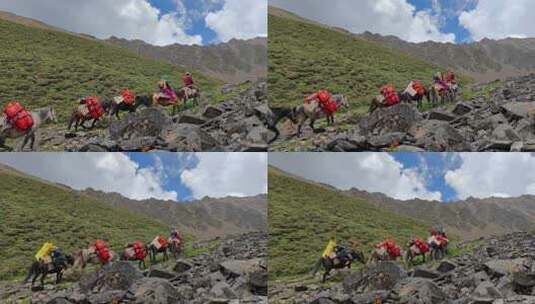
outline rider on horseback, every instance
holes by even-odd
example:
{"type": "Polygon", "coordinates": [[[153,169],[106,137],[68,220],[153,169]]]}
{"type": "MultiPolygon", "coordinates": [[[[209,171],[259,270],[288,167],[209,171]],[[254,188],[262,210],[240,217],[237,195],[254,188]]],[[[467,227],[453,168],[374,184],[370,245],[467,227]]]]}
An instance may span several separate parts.
{"type": "Polygon", "coordinates": [[[154,94],[153,97],[153,103],[154,105],[158,104],[160,100],[164,100],[172,104],[176,103],[177,99],[177,95],[176,93],[169,84],[166,80],[161,80],[158,82],[159,92],[159,93],[154,94]]]}
{"type": "Polygon", "coordinates": [[[170,238],[173,240],[176,239],[181,241],[182,239],[182,237],[180,233],[177,228],[173,228],[170,234],[170,238]]]}
{"type": "Polygon", "coordinates": [[[182,78],[183,86],[184,93],[186,97],[186,99],[189,99],[192,95],[193,97],[194,92],[196,89],[192,74],[190,72],[186,72],[183,76],[182,78]]]}

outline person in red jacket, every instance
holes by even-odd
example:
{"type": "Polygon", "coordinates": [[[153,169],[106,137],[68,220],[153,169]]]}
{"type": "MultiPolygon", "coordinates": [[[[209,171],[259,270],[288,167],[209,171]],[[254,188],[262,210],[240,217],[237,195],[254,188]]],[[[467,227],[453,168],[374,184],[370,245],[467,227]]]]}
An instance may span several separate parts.
{"type": "Polygon", "coordinates": [[[190,72],[186,72],[184,76],[182,78],[183,84],[185,88],[190,88],[191,90],[194,86],[194,81],[191,73],[190,72]]]}

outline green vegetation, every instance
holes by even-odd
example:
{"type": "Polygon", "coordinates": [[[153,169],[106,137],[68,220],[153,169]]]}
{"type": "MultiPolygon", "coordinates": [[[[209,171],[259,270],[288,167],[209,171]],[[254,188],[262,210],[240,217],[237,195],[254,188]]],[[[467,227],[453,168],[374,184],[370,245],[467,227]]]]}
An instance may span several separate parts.
{"type": "Polygon", "coordinates": [[[270,168],[268,176],[269,186],[268,192],[269,206],[269,270],[270,280],[285,281],[306,274],[321,255],[329,238],[334,234],[339,242],[346,242],[350,240],[357,240],[368,258],[373,245],[385,239],[392,238],[402,247],[411,237],[424,237],[428,236],[427,225],[376,207],[366,202],[342,194],[320,185],[292,178],[276,169],[270,168]]]}
{"type": "MultiPolygon", "coordinates": [[[[269,101],[271,105],[298,105],[302,103],[305,96],[321,88],[326,88],[335,93],[346,94],[353,110],[360,112],[367,108],[372,97],[377,94],[380,87],[389,83],[394,84],[397,89],[404,89],[412,79],[419,79],[428,85],[434,72],[443,69],[426,62],[381,46],[355,37],[350,34],[307,22],[301,21],[297,18],[288,18],[280,17],[270,14],[269,19],[269,101]]],[[[461,86],[471,81],[467,78],[460,77],[461,86]]]]}
{"type": "Polygon", "coordinates": [[[491,93],[501,86],[503,86],[503,81],[499,80],[496,80],[492,82],[470,88],[466,90],[463,90],[462,94],[462,98],[466,100],[469,100],[476,97],[482,97],[489,98],[491,97],[491,93]]]}
{"type": "MultiPolygon", "coordinates": [[[[3,20],[0,20],[0,85],[0,105],[16,98],[30,109],[51,105],[55,107],[61,121],[65,121],[72,110],[74,101],[78,98],[89,95],[112,96],[119,89],[129,87],[139,94],[151,94],[157,90],[156,83],[161,78],[165,78],[177,89],[181,84],[180,78],[185,70],[169,64],[140,57],[130,51],[102,42],[65,33],[29,27],[3,20]]],[[[205,93],[211,94],[221,83],[195,72],[196,80],[205,93]]]]}
{"type": "MultiPolygon", "coordinates": [[[[0,280],[6,280],[17,279],[26,273],[27,269],[34,259],[34,255],[44,242],[51,241],[68,253],[87,247],[90,242],[96,239],[103,239],[108,241],[111,249],[119,253],[126,243],[137,240],[149,242],[157,235],[168,235],[169,227],[153,219],[137,214],[132,213],[125,209],[112,206],[82,195],[72,190],[25,176],[0,170],[0,236],[0,280]]],[[[186,236],[186,243],[185,256],[197,255],[202,249],[191,249],[191,236],[186,236]]]]}

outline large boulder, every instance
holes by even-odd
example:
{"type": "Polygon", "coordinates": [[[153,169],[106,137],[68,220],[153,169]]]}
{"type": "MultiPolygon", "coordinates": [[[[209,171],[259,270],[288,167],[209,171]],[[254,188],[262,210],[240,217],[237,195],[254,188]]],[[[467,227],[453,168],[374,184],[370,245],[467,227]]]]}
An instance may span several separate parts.
{"type": "Polygon", "coordinates": [[[507,117],[517,120],[528,117],[535,113],[535,102],[510,102],[501,106],[502,110],[507,117]]]}
{"type": "Polygon", "coordinates": [[[113,120],[109,127],[110,138],[114,140],[123,139],[130,139],[142,137],[150,137],[154,138],[160,135],[161,131],[173,123],[172,119],[164,108],[158,107],[149,108],[143,109],[135,113],[129,113],[120,120],[113,120]]]}
{"type": "Polygon", "coordinates": [[[376,110],[371,114],[361,119],[359,123],[359,127],[363,135],[382,135],[387,133],[400,132],[406,132],[416,123],[422,120],[422,116],[415,106],[403,103],[390,107],[376,110]]]}
{"type": "Polygon", "coordinates": [[[376,290],[385,290],[392,289],[398,282],[407,277],[407,273],[399,264],[392,262],[380,262],[375,265],[373,265],[364,270],[350,274],[344,278],[343,285],[344,290],[348,293],[359,292],[366,292],[376,290]]]}
{"type": "Polygon", "coordinates": [[[164,279],[156,278],[145,278],[138,281],[130,288],[129,292],[133,297],[135,299],[135,303],[150,303],[169,304],[184,303],[184,299],[174,286],[168,281],[164,279]]]}
{"type": "Polygon", "coordinates": [[[491,260],[487,262],[483,265],[485,269],[489,275],[498,276],[502,276],[515,273],[516,272],[525,272],[531,269],[532,263],[531,259],[523,258],[518,258],[514,259],[499,259],[491,260]]]}
{"type": "Polygon", "coordinates": [[[399,283],[394,289],[400,298],[400,303],[415,303],[417,302],[411,302],[411,299],[419,299],[418,303],[423,304],[437,304],[448,303],[448,296],[434,283],[430,280],[421,278],[410,278],[399,283]]]}
{"type": "Polygon", "coordinates": [[[471,147],[467,142],[466,138],[456,129],[447,122],[434,120],[427,120],[419,123],[415,124],[410,128],[409,133],[415,140],[417,146],[423,147],[425,150],[438,152],[445,151],[472,151],[471,147]]]}
{"type": "Polygon", "coordinates": [[[127,262],[119,261],[102,268],[100,271],[91,273],[81,277],[79,283],[80,289],[84,292],[101,292],[111,290],[128,290],[133,283],[143,278],[143,274],[134,266],[127,262]]]}

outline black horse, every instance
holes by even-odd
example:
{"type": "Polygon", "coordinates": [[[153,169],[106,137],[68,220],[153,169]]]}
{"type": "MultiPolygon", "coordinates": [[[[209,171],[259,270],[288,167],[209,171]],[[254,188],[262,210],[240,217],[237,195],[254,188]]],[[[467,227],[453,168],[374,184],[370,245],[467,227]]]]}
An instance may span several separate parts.
{"type": "Polygon", "coordinates": [[[120,112],[127,112],[132,113],[136,112],[139,107],[141,106],[150,107],[152,104],[151,98],[148,96],[136,96],[135,99],[134,103],[130,105],[123,102],[121,103],[112,102],[113,106],[112,104],[111,110],[109,115],[111,116],[115,116],[119,121],[120,117],[120,112]]]}
{"type": "Polygon", "coordinates": [[[166,246],[159,249],[158,249],[152,244],[151,243],[148,247],[150,255],[151,264],[157,263],[156,262],[157,254],[160,253],[164,254],[163,255],[163,262],[167,261],[169,259],[168,254],[168,247],[166,246]]]}
{"type": "Polygon", "coordinates": [[[318,261],[313,271],[314,276],[322,265],[325,270],[325,272],[322,277],[322,282],[325,282],[327,277],[332,270],[335,269],[351,268],[352,263],[355,261],[365,264],[366,262],[364,254],[361,252],[350,249],[346,249],[344,253],[338,255],[334,258],[325,257],[321,257],[318,261]]]}
{"type": "Polygon", "coordinates": [[[418,109],[422,107],[423,100],[425,96],[427,103],[431,103],[431,94],[429,90],[425,88],[425,92],[424,95],[416,94],[412,96],[407,92],[403,91],[398,93],[400,97],[400,101],[409,103],[416,102],[418,109]]]}
{"type": "Polygon", "coordinates": [[[63,276],[63,272],[70,266],[74,265],[74,258],[70,255],[61,255],[55,258],[54,258],[52,262],[44,263],[46,262],[35,261],[31,266],[28,274],[24,281],[26,284],[33,275],[32,283],[32,287],[34,286],[35,282],[40,275],[41,277],[40,281],[41,283],[41,288],[44,288],[44,282],[48,274],[56,273],[56,284],[59,284],[63,276]]]}
{"type": "Polygon", "coordinates": [[[280,135],[280,131],[277,127],[280,121],[286,118],[290,120],[295,124],[298,123],[295,115],[296,111],[295,112],[296,108],[282,107],[272,107],[266,117],[264,117],[268,129],[275,133],[275,137],[270,140],[269,143],[270,144],[276,141],[280,135]]]}

